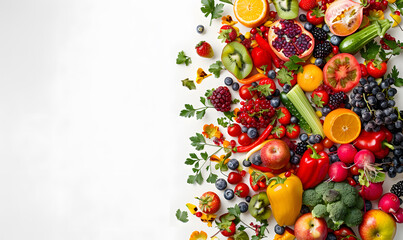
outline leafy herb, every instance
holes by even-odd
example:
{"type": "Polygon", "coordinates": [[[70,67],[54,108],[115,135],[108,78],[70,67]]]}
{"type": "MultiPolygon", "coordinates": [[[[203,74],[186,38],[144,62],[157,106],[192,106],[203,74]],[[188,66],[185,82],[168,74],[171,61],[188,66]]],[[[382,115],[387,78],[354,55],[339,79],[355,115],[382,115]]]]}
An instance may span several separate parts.
{"type": "Polygon", "coordinates": [[[238,99],[233,99],[231,103],[232,104],[236,104],[240,102],[240,100],[238,99]]]}
{"type": "Polygon", "coordinates": [[[189,221],[188,218],[188,213],[185,211],[181,211],[179,208],[176,212],[176,218],[180,221],[185,223],[189,221]]]}
{"type": "Polygon", "coordinates": [[[294,78],[292,75],[292,73],[285,68],[281,68],[277,73],[277,78],[279,79],[280,83],[285,84],[289,84],[291,87],[292,83],[291,85],[291,80],[295,79],[294,78]]]}
{"type": "Polygon", "coordinates": [[[193,80],[189,80],[189,78],[185,78],[187,79],[181,80],[182,82],[182,84],[185,88],[186,86],[189,90],[193,90],[197,88],[196,87],[195,84],[193,80]]]}
{"type": "MultiPolygon", "coordinates": [[[[200,102],[205,106],[196,109],[190,104],[185,104],[185,109],[181,110],[180,115],[180,116],[190,118],[195,116],[196,114],[196,119],[202,119],[205,115],[207,109],[210,108],[214,108],[214,106],[208,105],[207,106],[207,102],[210,103],[204,97],[200,97],[200,102]]],[[[206,94],[204,95],[207,95],[207,91],[206,94]]],[[[212,91],[211,92],[212,94],[212,91]]]]}
{"type": "Polygon", "coordinates": [[[256,87],[250,87],[248,88],[250,92],[254,91],[258,91],[263,95],[267,97],[267,96],[272,95],[272,93],[275,91],[271,88],[271,84],[265,84],[261,85],[257,85],[256,87]]]}
{"type": "Polygon", "coordinates": [[[387,76],[387,78],[393,78],[395,81],[394,85],[398,87],[399,87],[403,86],[403,79],[399,77],[399,72],[396,67],[397,66],[393,66],[391,73],[390,72],[387,76]]]}
{"type": "Polygon", "coordinates": [[[288,70],[292,71],[296,74],[300,72],[303,72],[303,67],[298,63],[304,63],[305,61],[297,56],[292,56],[288,59],[290,60],[284,64],[288,69],[288,70]]]}
{"type": "Polygon", "coordinates": [[[239,207],[238,204],[234,204],[236,205],[232,208],[230,207],[231,208],[227,208],[229,214],[231,214],[238,218],[240,217],[241,212],[239,207]]]}
{"type": "Polygon", "coordinates": [[[224,4],[215,4],[215,1],[213,0],[202,0],[201,2],[203,6],[202,8],[201,6],[201,10],[204,14],[206,18],[207,17],[210,15],[211,15],[210,22],[210,26],[213,19],[221,18],[220,17],[222,16],[224,4]]]}
{"type": "Polygon", "coordinates": [[[398,42],[386,39],[383,39],[386,45],[390,47],[392,51],[391,54],[394,55],[399,55],[402,49],[401,48],[400,44],[398,42]]]}
{"type": "Polygon", "coordinates": [[[375,41],[371,40],[369,43],[364,46],[365,47],[360,50],[361,57],[365,59],[366,60],[371,60],[375,59],[379,52],[379,50],[381,46],[376,43],[375,41]]]}
{"type": "Polygon", "coordinates": [[[223,65],[221,61],[216,61],[215,63],[211,64],[208,70],[209,70],[209,72],[213,73],[216,78],[220,77],[220,71],[224,69],[223,65]]]}
{"type": "Polygon", "coordinates": [[[203,150],[205,145],[206,145],[206,141],[204,136],[202,134],[198,133],[196,133],[196,136],[193,136],[189,138],[191,142],[191,145],[195,147],[197,151],[203,150]]]}
{"type": "Polygon", "coordinates": [[[184,51],[180,51],[178,54],[178,56],[176,60],[176,64],[181,64],[185,63],[186,67],[187,66],[191,63],[192,63],[191,58],[185,55],[184,51]]]}
{"type": "Polygon", "coordinates": [[[324,101],[322,101],[322,97],[321,97],[316,94],[315,93],[312,99],[313,103],[319,107],[321,107],[322,109],[324,101]]]}

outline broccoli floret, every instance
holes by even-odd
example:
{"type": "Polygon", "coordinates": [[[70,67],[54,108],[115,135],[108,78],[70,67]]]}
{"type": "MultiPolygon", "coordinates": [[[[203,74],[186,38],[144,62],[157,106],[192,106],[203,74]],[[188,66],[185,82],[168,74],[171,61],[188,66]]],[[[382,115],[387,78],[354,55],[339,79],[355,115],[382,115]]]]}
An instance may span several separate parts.
{"type": "Polygon", "coordinates": [[[352,186],[345,182],[339,182],[334,184],[334,189],[338,191],[341,195],[341,201],[348,207],[352,207],[356,206],[356,203],[358,195],[358,191],[352,186]]]}
{"type": "Polygon", "coordinates": [[[322,202],[322,198],[321,195],[317,194],[315,190],[313,189],[307,189],[307,190],[303,192],[303,204],[313,207],[322,202]]]}
{"type": "Polygon", "coordinates": [[[357,225],[361,224],[363,218],[363,214],[362,214],[361,210],[360,210],[356,208],[351,208],[353,209],[349,209],[347,214],[344,219],[346,225],[350,227],[359,226],[357,225]]]}
{"type": "Polygon", "coordinates": [[[326,191],[323,195],[323,201],[326,203],[332,203],[340,200],[341,198],[341,196],[339,192],[333,189],[330,189],[326,191]]]}
{"type": "Polygon", "coordinates": [[[362,209],[364,207],[365,203],[362,197],[358,195],[357,197],[356,204],[355,208],[360,209],[362,209]]]}
{"type": "Polygon", "coordinates": [[[334,182],[323,182],[321,183],[315,187],[315,191],[321,196],[323,196],[323,195],[327,190],[332,189],[333,189],[334,185],[334,182]]]}
{"type": "Polygon", "coordinates": [[[346,207],[343,203],[342,201],[336,201],[338,202],[331,203],[327,205],[327,211],[329,212],[329,216],[334,222],[343,220],[347,212],[347,208],[346,207]]]}
{"type": "Polygon", "coordinates": [[[320,218],[324,217],[329,214],[328,213],[327,210],[326,205],[322,204],[319,204],[317,205],[313,208],[312,213],[313,217],[320,218]]]}
{"type": "Polygon", "coordinates": [[[329,218],[330,217],[325,217],[326,223],[327,223],[327,227],[333,230],[338,230],[340,227],[344,222],[342,221],[336,221],[336,222],[329,218]]]}

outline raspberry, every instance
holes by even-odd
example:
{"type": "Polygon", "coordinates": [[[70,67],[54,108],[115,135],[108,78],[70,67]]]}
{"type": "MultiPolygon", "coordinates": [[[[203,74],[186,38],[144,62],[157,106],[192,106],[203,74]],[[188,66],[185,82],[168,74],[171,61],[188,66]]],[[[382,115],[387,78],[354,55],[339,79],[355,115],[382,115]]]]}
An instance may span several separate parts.
{"type": "Polygon", "coordinates": [[[212,94],[212,95],[208,97],[208,98],[213,105],[217,111],[225,112],[230,111],[231,107],[231,103],[232,99],[231,98],[231,94],[229,90],[226,86],[221,86],[214,90],[212,94]]]}

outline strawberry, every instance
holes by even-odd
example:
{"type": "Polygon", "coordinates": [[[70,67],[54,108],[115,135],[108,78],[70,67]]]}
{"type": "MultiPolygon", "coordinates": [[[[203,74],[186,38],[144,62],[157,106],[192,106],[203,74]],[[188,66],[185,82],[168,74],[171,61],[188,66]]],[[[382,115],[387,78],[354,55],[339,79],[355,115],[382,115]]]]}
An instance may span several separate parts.
{"type": "Polygon", "coordinates": [[[199,200],[199,207],[201,211],[207,214],[213,214],[217,212],[220,208],[220,204],[221,204],[219,196],[215,193],[210,191],[209,192],[205,192],[200,198],[195,198],[199,200]]]}
{"type": "Polygon", "coordinates": [[[279,123],[285,125],[289,124],[291,119],[291,115],[288,109],[284,107],[281,107],[276,110],[276,113],[278,120],[279,123]]]}
{"type": "Polygon", "coordinates": [[[274,137],[279,139],[285,136],[286,134],[286,128],[282,125],[274,127],[271,133],[272,133],[274,137]]]}
{"type": "Polygon", "coordinates": [[[312,9],[317,6],[318,6],[318,4],[316,0],[301,0],[299,3],[299,7],[304,10],[308,11],[312,9]]]}
{"type": "Polygon", "coordinates": [[[286,126],[286,135],[288,138],[293,139],[298,137],[300,133],[300,127],[298,125],[294,124],[291,124],[286,126]]]}
{"type": "Polygon", "coordinates": [[[235,40],[237,36],[237,32],[236,31],[232,26],[228,25],[223,25],[220,29],[220,33],[218,37],[218,39],[222,39],[222,42],[226,41],[224,42],[228,43],[231,42],[235,40]]]}
{"type": "Polygon", "coordinates": [[[307,21],[312,24],[314,25],[318,25],[323,23],[324,21],[324,17],[325,15],[323,10],[318,8],[314,8],[313,10],[309,10],[307,13],[307,21]]]}
{"type": "Polygon", "coordinates": [[[195,48],[197,52],[198,55],[202,57],[208,58],[212,58],[214,55],[213,49],[212,48],[210,44],[204,41],[202,41],[198,43],[195,48]]]}
{"type": "Polygon", "coordinates": [[[282,87],[286,84],[288,84],[292,87],[293,86],[297,83],[297,74],[293,73],[293,71],[289,71],[285,68],[281,68],[277,73],[277,77],[279,85],[282,87]]]}
{"type": "Polygon", "coordinates": [[[268,96],[274,94],[275,90],[276,92],[276,87],[275,83],[272,79],[268,78],[263,78],[265,79],[260,80],[258,86],[253,90],[258,90],[259,92],[265,96],[268,96]]]}
{"type": "Polygon", "coordinates": [[[314,90],[311,95],[311,101],[317,106],[322,108],[323,106],[327,105],[329,101],[329,97],[328,93],[324,90],[314,90]]]}

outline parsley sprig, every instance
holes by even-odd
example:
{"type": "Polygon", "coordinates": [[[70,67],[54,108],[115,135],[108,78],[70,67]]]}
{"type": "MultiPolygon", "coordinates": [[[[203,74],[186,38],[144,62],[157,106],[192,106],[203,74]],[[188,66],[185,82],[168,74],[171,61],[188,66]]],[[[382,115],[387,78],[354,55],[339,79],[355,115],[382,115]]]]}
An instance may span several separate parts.
{"type": "Polygon", "coordinates": [[[205,95],[206,97],[200,97],[200,101],[203,105],[203,107],[198,108],[194,108],[194,106],[190,104],[185,104],[185,109],[181,110],[180,115],[180,116],[190,118],[196,116],[197,121],[198,120],[201,119],[205,116],[206,112],[206,110],[210,108],[214,108],[214,106],[208,104],[209,102],[207,99],[208,96],[211,95],[212,91],[210,90],[208,90],[205,95]]]}
{"type": "Polygon", "coordinates": [[[219,78],[220,76],[221,71],[225,69],[224,68],[222,62],[218,60],[218,61],[214,62],[216,63],[211,64],[208,70],[209,70],[209,72],[213,73],[216,78],[219,78]]]}
{"type": "Polygon", "coordinates": [[[217,19],[221,17],[222,17],[223,10],[224,4],[221,3],[216,5],[214,0],[201,0],[202,5],[201,10],[204,14],[206,18],[207,17],[210,15],[210,26],[211,24],[213,19],[217,19]]]}
{"type": "Polygon", "coordinates": [[[399,77],[399,72],[396,67],[397,66],[393,66],[391,73],[390,72],[387,76],[387,78],[391,78],[395,79],[395,83],[393,84],[397,87],[399,87],[403,86],[403,79],[399,77]]]}
{"type": "Polygon", "coordinates": [[[181,211],[179,208],[176,212],[176,218],[180,221],[184,223],[188,222],[189,221],[188,218],[188,213],[185,211],[181,211]]]}
{"type": "Polygon", "coordinates": [[[184,51],[180,51],[178,54],[176,61],[176,64],[183,64],[183,63],[187,66],[192,63],[191,58],[185,55],[184,51]]]}

